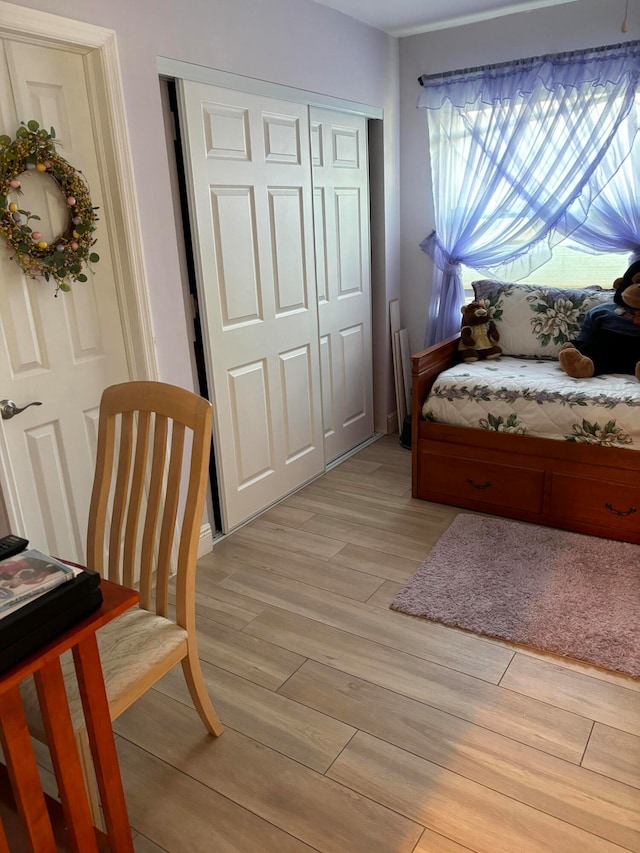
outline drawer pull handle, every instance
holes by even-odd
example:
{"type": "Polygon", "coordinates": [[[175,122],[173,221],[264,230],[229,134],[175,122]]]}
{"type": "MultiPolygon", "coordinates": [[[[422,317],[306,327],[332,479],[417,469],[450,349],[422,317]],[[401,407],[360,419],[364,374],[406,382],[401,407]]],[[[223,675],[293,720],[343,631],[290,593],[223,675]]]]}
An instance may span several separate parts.
{"type": "Polygon", "coordinates": [[[637,512],[637,508],[632,506],[629,510],[625,511],[621,511],[614,509],[611,503],[606,503],[605,506],[612,514],[625,517],[637,512]]]}
{"type": "Polygon", "coordinates": [[[483,484],[478,484],[474,482],[471,478],[467,478],[466,481],[469,484],[474,488],[479,490],[483,490],[492,486],[492,482],[488,481],[483,484]]]}

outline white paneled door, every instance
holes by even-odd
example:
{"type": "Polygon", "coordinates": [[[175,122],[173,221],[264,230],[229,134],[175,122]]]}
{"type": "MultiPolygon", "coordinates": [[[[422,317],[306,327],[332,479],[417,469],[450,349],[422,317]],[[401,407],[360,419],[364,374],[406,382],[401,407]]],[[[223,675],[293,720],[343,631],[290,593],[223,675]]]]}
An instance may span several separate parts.
{"type": "Polygon", "coordinates": [[[325,458],[329,463],[373,435],[369,206],[369,188],[366,119],[361,116],[311,107],[310,113],[314,203],[314,218],[319,320],[325,458]]]}
{"type": "Polygon", "coordinates": [[[312,190],[308,106],[183,80],[181,84],[181,117],[189,179],[192,226],[206,357],[215,415],[215,437],[224,529],[228,531],[324,470],[317,304],[314,263],[312,190]]]}
{"type": "MultiPolygon", "coordinates": [[[[88,507],[93,476],[98,405],[103,388],[129,377],[115,286],[111,249],[106,228],[99,224],[96,249],[101,257],[88,283],[74,285],[71,293],[62,293],[55,299],[53,284],[25,278],[5,247],[0,245],[0,398],[13,400],[19,408],[33,401],[42,402],[7,420],[0,421],[2,449],[2,486],[11,517],[34,547],[77,561],[83,561],[88,507]]],[[[20,121],[34,119],[47,128],[53,126],[60,142],[59,153],[88,178],[94,205],[103,206],[84,63],[80,54],[7,40],[0,47],[0,132],[13,137],[20,121]]],[[[40,230],[49,242],[63,230],[67,210],[51,178],[31,172],[23,181],[25,207],[41,216],[40,230]]]]}

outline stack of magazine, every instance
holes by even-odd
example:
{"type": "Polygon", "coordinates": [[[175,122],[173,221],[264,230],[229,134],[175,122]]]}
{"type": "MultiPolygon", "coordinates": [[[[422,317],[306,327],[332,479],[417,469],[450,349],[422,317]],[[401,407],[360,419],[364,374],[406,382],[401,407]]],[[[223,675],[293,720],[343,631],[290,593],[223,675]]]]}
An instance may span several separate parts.
{"type": "Polygon", "coordinates": [[[0,620],[52,589],[73,579],[81,570],[67,565],[35,549],[30,549],[0,561],[0,620]]]}
{"type": "Polygon", "coordinates": [[[0,560],[0,674],[60,635],[101,606],[103,600],[99,574],[95,572],[66,564],[38,550],[30,549],[13,556],[0,560]]]}

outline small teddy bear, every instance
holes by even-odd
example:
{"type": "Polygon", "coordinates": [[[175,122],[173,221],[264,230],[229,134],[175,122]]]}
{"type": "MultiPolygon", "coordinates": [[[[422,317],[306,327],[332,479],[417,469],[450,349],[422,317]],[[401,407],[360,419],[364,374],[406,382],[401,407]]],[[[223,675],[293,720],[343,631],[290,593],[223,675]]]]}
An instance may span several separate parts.
{"type": "Polygon", "coordinates": [[[494,359],[500,356],[502,349],[497,343],[500,337],[495,324],[490,318],[488,310],[481,302],[475,301],[461,308],[462,315],[461,336],[458,348],[462,355],[463,362],[468,363],[475,362],[481,359],[494,359]]]}
{"type": "Polygon", "coordinates": [[[562,345],[558,357],[562,369],[573,378],[585,378],[610,373],[632,374],[640,381],[640,259],[629,267],[622,277],[615,280],[613,302],[596,306],[588,311],[578,337],[573,343],[567,342],[562,345]]]}

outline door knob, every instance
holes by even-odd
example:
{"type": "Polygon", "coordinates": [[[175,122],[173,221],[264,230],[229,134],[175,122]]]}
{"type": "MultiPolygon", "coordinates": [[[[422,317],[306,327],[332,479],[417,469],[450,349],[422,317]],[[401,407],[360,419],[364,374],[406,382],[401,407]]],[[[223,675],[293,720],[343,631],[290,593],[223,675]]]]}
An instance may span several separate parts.
{"type": "Polygon", "coordinates": [[[39,406],[43,404],[38,401],[31,402],[21,408],[17,407],[14,401],[8,399],[0,400],[0,416],[4,419],[9,419],[22,412],[27,408],[31,406],[39,406]]]}

